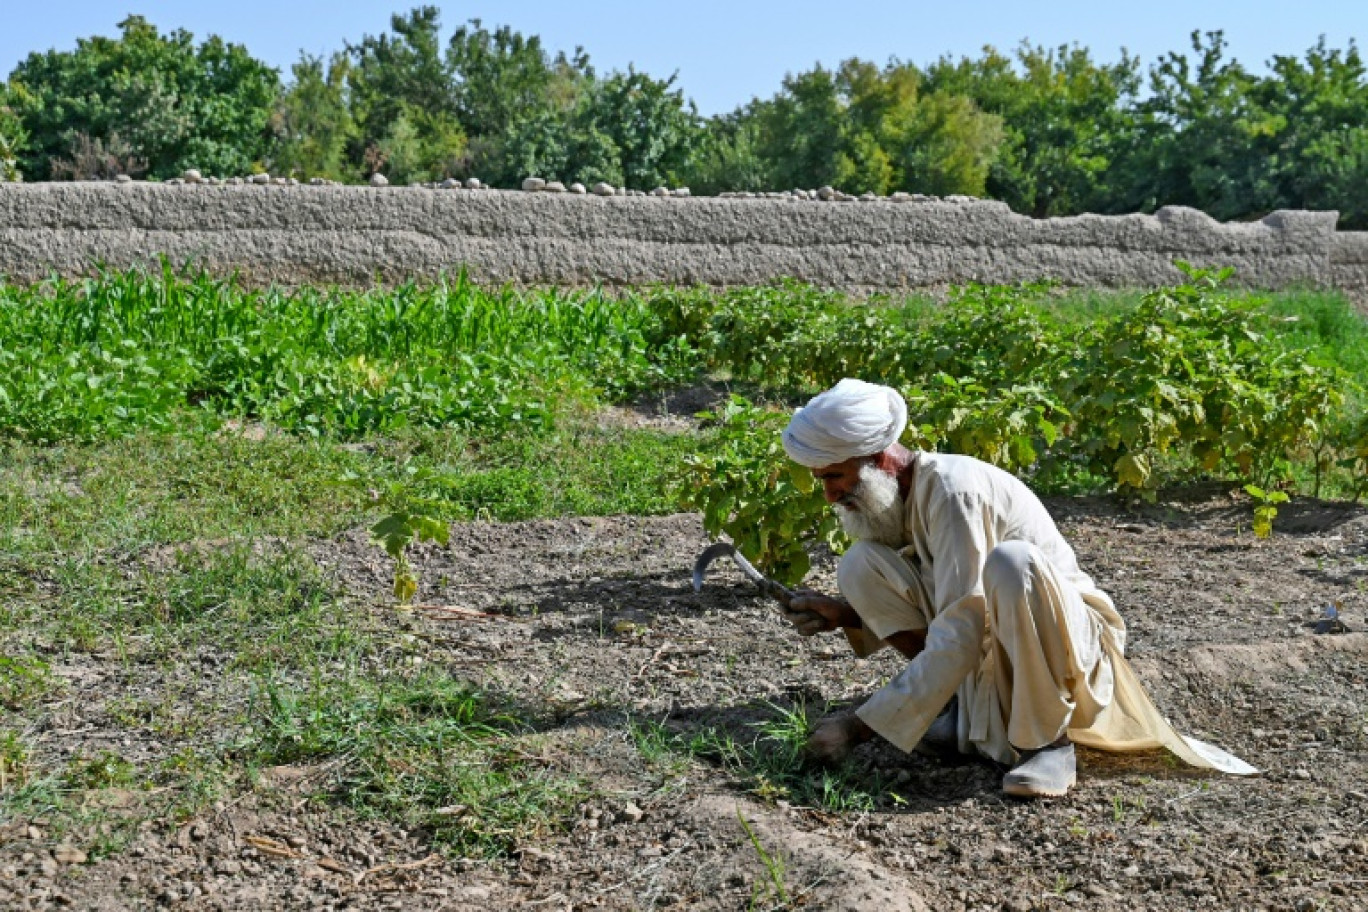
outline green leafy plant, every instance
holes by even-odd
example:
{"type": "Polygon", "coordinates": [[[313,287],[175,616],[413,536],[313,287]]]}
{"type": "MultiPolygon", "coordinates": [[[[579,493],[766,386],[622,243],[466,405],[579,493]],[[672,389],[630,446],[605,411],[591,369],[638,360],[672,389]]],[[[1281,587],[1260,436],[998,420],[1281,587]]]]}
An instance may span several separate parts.
{"type": "Polygon", "coordinates": [[[687,339],[663,334],[648,301],[634,294],[614,298],[599,292],[524,291],[478,288],[463,273],[437,283],[363,292],[312,288],[256,290],[163,264],[160,271],[134,270],[73,282],[57,280],[32,286],[0,286],[0,434],[45,442],[106,437],[146,427],[165,428],[195,407],[223,417],[266,421],[292,432],[346,439],[433,425],[489,434],[550,429],[565,413],[690,378],[698,360],[687,339]]]}
{"type": "Polygon", "coordinates": [[[1263,539],[1271,537],[1273,530],[1273,522],[1278,512],[1277,505],[1289,502],[1288,494],[1278,490],[1267,491],[1253,484],[1246,484],[1243,489],[1254,501],[1252,529],[1256,537],[1263,539]]]}
{"type": "Polygon", "coordinates": [[[408,604],[417,592],[418,579],[408,556],[408,547],[415,542],[435,542],[445,546],[449,540],[449,525],[430,513],[436,509],[434,502],[416,494],[414,490],[432,475],[429,471],[407,466],[405,478],[382,483],[381,487],[370,489],[372,501],[387,513],[369,528],[372,540],[395,560],[392,594],[402,604],[408,604]]]}
{"type": "Polygon", "coordinates": [[[785,584],[798,584],[811,566],[806,544],[819,540],[839,549],[842,540],[837,519],[816,490],[816,481],[808,470],[788,460],[778,438],[788,414],[755,406],[735,394],[721,410],[700,416],[713,423],[704,449],[688,458],[677,484],[682,506],[702,512],[705,530],[712,536],[727,535],[755,565],[785,584]]]}
{"type": "Polygon", "coordinates": [[[138,777],[136,767],[129,761],[113,750],[101,750],[90,756],[82,755],[72,759],[68,764],[63,778],[68,787],[86,789],[97,789],[132,785],[138,777]]]}
{"type": "MultiPolygon", "coordinates": [[[[938,312],[892,307],[851,307],[817,296],[785,298],[786,289],[755,290],[706,305],[676,294],[666,298],[662,319],[712,336],[707,364],[776,392],[814,392],[846,374],[880,380],[902,390],[910,411],[905,445],[971,455],[1030,478],[1041,489],[1071,485],[1115,490],[1127,497],[1153,498],[1161,485],[1206,474],[1270,488],[1291,484],[1299,467],[1313,467],[1318,487],[1327,467],[1343,470],[1356,494],[1364,487],[1351,473],[1366,462],[1363,431],[1344,417],[1345,403],[1365,397],[1362,388],[1333,363],[1284,341],[1286,326],[1272,320],[1258,298],[1236,298],[1225,288],[1231,270],[1200,270],[1183,265],[1188,281],[1148,293],[1133,307],[1071,326],[1030,301],[1050,292],[1046,286],[965,287],[938,312]]],[[[777,440],[785,418],[734,401],[691,462],[684,504],[701,510],[709,532],[731,534],[756,564],[795,581],[807,567],[801,548],[819,541],[839,542],[833,518],[804,496],[806,482],[786,464],[777,440]]],[[[1332,318],[1327,325],[1343,338],[1357,338],[1332,318]]]]}
{"type": "MultiPolygon", "coordinates": [[[[1355,420],[1347,419],[1339,423],[1332,432],[1330,443],[1329,452],[1340,457],[1335,461],[1337,466],[1347,471],[1354,481],[1351,488],[1355,501],[1361,499],[1368,490],[1368,413],[1355,420]]],[[[1318,460],[1317,468],[1318,472],[1317,481],[1319,485],[1321,464],[1318,460]]]]}

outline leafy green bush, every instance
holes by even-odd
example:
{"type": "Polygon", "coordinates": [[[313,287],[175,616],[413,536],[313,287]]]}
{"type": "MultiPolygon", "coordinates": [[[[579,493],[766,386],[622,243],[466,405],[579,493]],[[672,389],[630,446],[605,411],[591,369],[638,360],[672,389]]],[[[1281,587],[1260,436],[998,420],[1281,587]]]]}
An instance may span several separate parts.
{"type": "Polygon", "coordinates": [[[1139,307],[1117,319],[1101,321],[1088,333],[1068,370],[1060,395],[1077,422],[1070,447],[1099,475],[1113,474],[1119,487],[1151,491],[1158,479],[1153,470],[1156,461],[1177,452],[1189,455],[1205,470],[1223,469],[1265,484],[1289,479],[1290,462],[1313,448],[1323,424],[1344,400],[1339,388],[1345,379],[1338,370],[1310,364],[1265,331],[1267,318],[1248,303],[1235,304],[1219,288],[1229,273],[1193,272],[1192,283],[1147,294],[1139,307]]]}
{"type": "Polygon", "coordinates": [[[678,482],[682,507],[702,511],[704,528],[711,536],[727,535],[747,557],[782,582],[792,584],[801,581],[811,567],[805,543],[822,540],[836,547],[841,542],[838,521],[816,490],[816,481],[808,470],[786,459],[778,437],[789,416],[784,412],[757,408],[743,398],[735,395],[718,413],[703,413],[701,417],[715,423],[701,452],[687,458],[678,482]]]}

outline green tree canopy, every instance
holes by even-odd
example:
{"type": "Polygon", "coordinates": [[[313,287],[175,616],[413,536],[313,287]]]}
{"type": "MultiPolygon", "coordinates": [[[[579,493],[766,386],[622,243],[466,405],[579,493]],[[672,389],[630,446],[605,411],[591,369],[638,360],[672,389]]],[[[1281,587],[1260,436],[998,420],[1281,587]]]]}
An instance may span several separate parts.
{"type": "Polygon", "coordinates": [[[1150,70],[1151,96],[1138,104],[1137,126],[1118,173],[1118,185],[1108,207],[1111,211],[1150,210],[1167,203],[1194,206],[1221,220],[1255,218],[1279,208],[1339,209],[1343,228],[1368,228],[1368,103],[1368,80],[1362,59],[1353,43],[1346,52],[1327,49],[1323,39],[1301,58],[1275,56],[1270,74],[1258,77],[1227,56],[1225,39],[1220,31],[1192,34],[1193,61],[1178,53],[1168,54],[1150,70]]]}
{"type": "Polygon", "coordinates": [[[699,192],[809,188],[830,184],[848,192],[966,194],[1005,200],[1014,210],[1037,217],[1097,212],[1150,211],[1167,204],[1192,205],[1222,220],[1257,218],[1276,208],[1337,209],[1344,228],[1368,228],[1368,74],[1356,45],[1332,50],[1323,39],[1301,56],[1275,56],[1261,75],[1230,59],[1222,32],[1193,33],[1190,53],[1167,53],[1142,74],[1140,61],[1124,53],[1116,63],[1097,62],[1085,48],[1022,45],[1009,55],[986,47],[978,58],[943,58],[923,68],[894,60],[882,66],[858,59],[787,75],[776,92],[704,122],[676,82],[634,70],[598,75],[583,50],[551,53],[536,36],[471,20],[444,37],[437,6],[421,6],[391,17],[390,29],[324,57],[300,56],[288,84],[241,47],[211,36],[199,44],[184,30],[162,35],[141,16],[124,19],[119,37],[81,39],[74,51],[31,54],[0,88],[0,178],[100,177],[123,173],[166,179],[191,166],[220,176],[265,167],[277,173],[360,181],[379,170],[396,183],[476,176],[496,186],[516,187],[526,175],[644,188],[685,183],[699,192]]]}
{"type": "Polygon", "coordinates": [[[0,83],[0,182],[17,181],[22,178],[18,158],[27,147],[28,135],[22,120],[22,112],[32,101],[30,95],[17,83],[0,83]]]}
{"type": "Polygon", "coordinates": [[[94,154],[121,158],[120,164],[158,178],[171,177],[190,167],[217,174],[243,173],[264,156],[270,139],[268,125],[280,86],[277,71],[250,56],[245,48],[211,36],[197,47],[191,34],[181,29],[163,36],[141,16],[131,16],[120,23],[121,37],[81,39],[75,51],[31,54],[11,75],[32,96],[22,115],[30,146],[20,160],[25,171],[40,180],[62,175],[82,177],[94,154]]]}
{"type": "Polygon", "coordinates": [[[360,164],[361,177],[380,170],[398,181],[434,179],[459,173],[465,160],[467,136],[459,117],[452,61],[441,49],[439,11],[434,7],[421,7],[391,18],[392,34],[364,37],[360,44],[347,47],[352,62],[347,74],[351,119],[356,127],[351,146],[351,160],[360,164]]]}
{"type": "Polygon", "coordinates": [[[987,46],[979,59],[940,60],[926,70],[927,89],[947,96],[971,98],[979,108],[1001,118],[1004,139],[992,163],[985,188],[988,195],[1006,201],[1014,210],[1040,217],[1078,213],[1104,205],[1110,192],[1108,177],[1118,149],[1134,128],[1131,107],[1139,86],[1138,60],[1125,55],[1117,65],[1097,65],[1086,49],[1066,46],[1053,50],[1023,44],[1012,59],[987,46]]]}
{"type": "Polygon", "coordinates": [[[272,159],[272,170],[305,178],[318,177],[340,180],[352,175],[347,156],[348,146],[356,141],[357,131],[351,115],[347,83],[350,61],[346,55],[338,53],[325,65],[323,58],[304,55],[292,67],[293,81],[281,95],[272,124],[277,143],[272,159]]]}
{"type": "Polygon", "coordinates": [[[812,188],[830,183],[851,192],[887,193],[894,190],[949,194],[984,194],[988,173],[1002,139],[1001,118],[981,110],[972,99],[927,89],[922,76],[913,66],[894,62],[883,68],[852,58],[833,71],[820,67],[785,78],[781,91],[769,100],[757,101],[725,119],[713,119],[708,128],[710,137],[699,144],[707,157],[695,162],[705,175],[705,182],[726,189],[743,189],[759,169],[771,188],[812,188]],[[737,156],[739,138],[762,167],[742,170],[732,182],[716,172],[721,162],[737,156]]]}

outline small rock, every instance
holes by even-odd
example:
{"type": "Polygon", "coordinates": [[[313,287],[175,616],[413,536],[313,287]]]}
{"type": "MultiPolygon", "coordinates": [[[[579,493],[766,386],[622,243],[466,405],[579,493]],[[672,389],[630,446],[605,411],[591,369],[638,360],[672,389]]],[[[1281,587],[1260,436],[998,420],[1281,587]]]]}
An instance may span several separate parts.
{"type": "Polygon", "coordinates": [[[248,179],[251,184],[262,185],[269,184],[270,180],[270,176],[268,173],[252,174],[248,179]]]}
{"type": "Polygon", "coordinates": [[[692,195],[688,187],[682,187],[674,190],[671,195],[678,198],[687,198],[692,195]]]}
{"type": "Polygon", "coordinates": [[[571,194],[584,195],[587,191],[584,185],[578,182],[573,182],[568,189],[571,194]]]}
{"type": "Polygon", "coordinates": [[[644,812],[632,802],[628,801],[625,805],[619,815],[621,820],[631,823],[636,823],[640,821],[644,815],[644,812]]]}
{"type": "Polygon", "coordinates": [[[1134,878],[1140,876],[1140,868],[1136,865],[1131,865],[1122,870],[1122,875],[1127,877],[1134,878]]]}
{"type": "Polygon", "coordinates": [[[326,183],[325,179],[318,177],[314,177],[309,180],[309,186],[324,186],[326,183]]]}
{"type": "Polygon", "coordinates": [[[521,187],[523,191],[530,192],[535,192],[540,191],[546,188],[547,183],[544,179],[536,177],[529,177],[523,180],[521,187]]]}
{"type": "Polygon", "coordinates": [[[864,202],[875,201],[879,198],[876,194],[868,191],[860,195],[859,200],[864,202]]]}
{"type": "Polygon", "coordinates": [[[1293,770],[1291,774],[1292,778],[1299,780],[1310,780],[1312,777],[1311,772],[1304,768],[1298,768],[1293,770]]]}
{"type": "Polygon", "coordinates": [[[566,192],[566,187],[561,181],[548,181],[543,188],[544,191],[561,193],[566,192]]]}
{"type": "Polygon", "coordinates": [[[835,198],[837,193],[831,185],[826,185],[818,189],[817,195],[820,200],[829,201],[835,198]]]}
{"type": "Polygon", "coordinates": [[[297,835],[291,835],[286,838],[287,844],[291,847],[296,849],[304,847],[307,843],[304,837],[297,835]]]}
{"type": "Polygon", "coordinates": [[[383,187],[388,186],[389,182],[387,178],[382,174],[377,172],[371,175],[369,181],[370,186],[375,187],[383,187]]]}
{"type": "Polygon", "coordinates": [[[439,184],[440,189],[460,189],[462,186],[462,182],[454,178],[447,178],[439,184]]]}
{"type": "Polygon", "coordinates": [[[671,195],[669,189],[663,186],[658,186],[651,191],[651,196],[662,197],[667,197],[671,195]]]}
{"type": "Polygon", "coordinates": [[[473,190],[478,190],[484,187],[483,183],[478,178],[472,177],[467,179],[465,183],[466,188],[473,190]]]}
{"type": "Polygon", "coordinates": [[[600,181],[593,185],[592,193],[599,196],[613,196],[616,192],[615,188],[610,184],[600,181]]]}
{"type": "Polygon", "coordinates": [[[132,177],[126,174],[120,174],[115,177],[115,181],[118,183],[128,183],[133,181],[132,177]]]}
{"type": "Polygon", "coordinates": [[[182,172],[181,178],[187,183],[200,183],[203,179],[201,172],[193,167],[182,172]]]}
{"type": "Polygon", "coordinates": [[[87,858],[87,854],[81,849],[68,845],[59,845],[53,852],[53,856],[56,861],[63,864],[82,864],[86,862],[87,858]]]}
{"type": "Polygon", "coordinates": [[[30,840],[38,840],[42,839],[43,835],[42,831],[37,827],[31,825],[27,827],[26,834],[30,840]]]}

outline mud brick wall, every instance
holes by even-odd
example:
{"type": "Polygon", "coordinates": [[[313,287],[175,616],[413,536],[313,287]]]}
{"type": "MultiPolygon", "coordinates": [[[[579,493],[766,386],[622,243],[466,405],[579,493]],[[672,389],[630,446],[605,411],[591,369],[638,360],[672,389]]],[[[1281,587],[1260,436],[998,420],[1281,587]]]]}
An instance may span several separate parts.
{"type": "Polygon", "coordinates": [[[21,282],[156,261],[159,254],[257,284],[314,282],[352,284],[431,277],[465,267],[480,281],[543,285],[682,283],[724,286],[790,278],[853,291],[932,289],[966,281],[1001,282],[1052,278],[1075,286],[1148,287],[1179,279],[1173,260],[1235,267],[1240,284],[1271,289],[1302,285],[1343,288],[1360,296],[1368,293],[1368,234],[1336,234],[1333,212],[1279,211],[1255,223],[1221,224],[1194,210],[1170,206],[1153,215],[1085,216],[1037,220],[1011,213],[1004,204],[965,198],[826,202],[779,199],[668,198],[412,188],[90,183],[0,184],[0,274],[21,282]]]}
{"type": "Polygon", "coordinates": [[[1351,298],[1362,304],[1368,304],[1368,232],[1344,232],[1337,235],[1331,248],[1329,274],[1326,285],[1342,290],[1351,298]]]}

